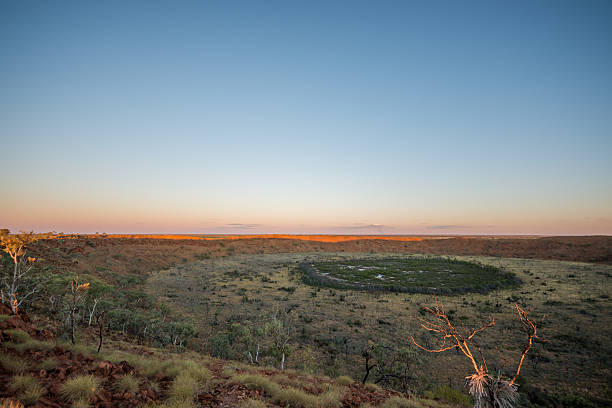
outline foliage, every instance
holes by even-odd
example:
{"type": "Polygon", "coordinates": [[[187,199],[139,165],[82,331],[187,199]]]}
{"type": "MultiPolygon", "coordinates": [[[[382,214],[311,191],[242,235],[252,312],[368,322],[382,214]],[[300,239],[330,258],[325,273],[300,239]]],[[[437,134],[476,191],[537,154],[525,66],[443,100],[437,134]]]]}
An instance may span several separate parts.
{"type": "Polygon", "coordinates": [[[31,232],[15,234],[10,234],[5,231],[0,237],[0,247],[9,257],[13,267],[8,267],[4,261],[0,268],[0,300],[9,306],[13,314],[17,314],[24,302],[28,301],[41,290],[43,284],[42,275],[36,273],[35,264],[37,259],[29,255],[32,248],[37,241],[46,237],[46,234],[35,234],[31,232]]]}

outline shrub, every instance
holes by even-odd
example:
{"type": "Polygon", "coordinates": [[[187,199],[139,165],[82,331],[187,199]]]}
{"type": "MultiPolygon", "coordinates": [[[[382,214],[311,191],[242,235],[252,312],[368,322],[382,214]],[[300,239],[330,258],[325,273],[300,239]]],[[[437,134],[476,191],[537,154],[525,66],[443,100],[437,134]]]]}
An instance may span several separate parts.
{"type": "Polygon", "coordinates": [[[2,322],[10,318],[11,317],[10,315],[0,314],[0,322],[2,322]]]}
{"type": "Polygon", "coordinates": [[[8,385],[8,389],[15,394],[18,399],[26,405],[30,405],[36,403],[41,397],[44,391],[44,390],[37,379],[31,376],[25,375],[19,375],[14,377],[8,385]]]}
{"type": "Polygon", "coordinates": [[[80,375],[67,380],[60,388],[60,395],[65,399],[73,403],[80,401],[88,402],[97,391],[99,384],[98,380],[94,377],[90,375],[80,375]]]}
{"type": "Polygon", "coordinates": [[[28,369],[28,363],[24,360],[16,356],[4,353],[0,353],[0,364],[7,372],[18,374],[22,373],[28,369]]]}
{"type": "Polygon", "coordinates": [[[347,376],[341,376],[336,379],[336,383],[345,386],[352,384],[354,381],[351,377],[347,376]]]}
{"type": "Polygon", "coordinates": [[[114,386],[115,390],[122,393],[135,393],[139,388],[139,380],[133,376],[129,374],[123,376],[115,381],[114,386]]]}

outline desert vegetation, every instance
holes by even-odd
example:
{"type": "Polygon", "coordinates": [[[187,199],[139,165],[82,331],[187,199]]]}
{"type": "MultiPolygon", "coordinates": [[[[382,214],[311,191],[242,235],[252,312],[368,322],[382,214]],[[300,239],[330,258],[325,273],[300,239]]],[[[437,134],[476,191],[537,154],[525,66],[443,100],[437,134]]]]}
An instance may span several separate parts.
{"type": "Polygon", "coordinates": [[[392,292],[450,294],[472,292],[485,292],[500,288],[518,285],[520,281],[513,273],[504,271],[494,266],[445,257],[434,257],[413,256],[409,257],[391,257],[385,258],[377,257],[362,259],[352,259],[340,261],[321,261],[310,264],[306,262],[300,263],[299,268],[305,282],[314,285],[343,289],[358,289],[372,291],[388,291],[392,292]]]}
{"type": "MultiPolygon", "coordinates": [[[[509,259],[480,256],[428,256],[394,253],[300,252],[313,241],[293,245],[298,252],[271,253],[285,250],[287,242],[271,240],[244,246],[238,241],[173,241],[168,253],[145,240],[136,246],[128,239],[108,242],[108,237],[48,239],[48,235],[24,245],[20,256],[28,258],[18,284],[31,295],[21,301],[15,311],[11,305],[21,292],[3,298],[7,308],[0,317],[2,332],[1,369],[7,384],[15,379],[15,386],[0,390],[24,402],[55,395],[65,406],[95,406],[115,398],[162,406],[197,406],[215,400],[219,387],[228,387],[234,405],[342,406],[353,400],[364,406],[436,406],[447,404],[470,406],[482,399],[465,385],[464,378],[473,365],[457,347],[442,353],[425,353],[440,345],[419,326],[430,317],[444,316],[453,328],[478,327],[481,321],[496,322],[472,338],[479,342],[470,348],[472,357],[491,352],[486,358],[487,369],[474,372],[490,387],[507,380],[518,392],[511,401],[516,406],[595,404],[606,400],[609,361],[605,355],[583,354],[582,350],[610,350],[609,328],[598,325],[610,313],[610,265],[550,260],[509,259]],[[90,367],[67,374],[60,387],[48,382],[77,355],[90,367]],[[525,322],[537,322],[538,333],[525,353],[525,322]],[[32,320],[38,332],[14,326],[16,314],[32,320]],[[514,375],[497,375],[509,360],[522,363],[514,375]],[[316,268],[317,277],[335,277],[333,283],[310,280],[304,264],[316,268]],[[111,380],[96,365],[106,360],[117,373],[111,380]],[[431,305],[434,293],[445,306],[442,312],[431,305]],[[233,386],[249,392],[237,400],[233,386]],[[38,378],[41,369],[51,377],[38,378]]],[[[10,287],[15,269],[13,258],[7,252],[1,261],[3,288],[10,287]]],[[[363,245],[353,241],[326,245],[363,245]]],[[[399,242],[384,242],[394,248],[399,242]]]]}

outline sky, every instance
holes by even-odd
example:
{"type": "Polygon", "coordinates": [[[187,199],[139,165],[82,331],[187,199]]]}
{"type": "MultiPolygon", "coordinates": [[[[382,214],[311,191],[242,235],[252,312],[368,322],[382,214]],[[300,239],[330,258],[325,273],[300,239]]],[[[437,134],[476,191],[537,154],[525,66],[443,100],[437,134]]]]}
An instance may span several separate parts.
{"type": "Polygon", "coordinates": [[[8,229],[64,232],[163,233],[508,234],[575,235],[612,233],[612,1],[471,1],[101,1],[0,1],[0,226],[8,229]]]}

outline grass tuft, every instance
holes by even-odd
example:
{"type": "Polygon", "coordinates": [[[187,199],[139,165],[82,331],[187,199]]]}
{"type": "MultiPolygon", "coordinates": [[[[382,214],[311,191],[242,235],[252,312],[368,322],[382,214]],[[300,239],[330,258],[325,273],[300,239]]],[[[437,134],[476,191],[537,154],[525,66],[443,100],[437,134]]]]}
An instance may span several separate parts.
{"type": "Polygon", "coordinates": [[[139,380],[130,374],[128,374],[121,377],[115,381],[114,385],[114,389],[119,392],[124,393],[128,392],[133,394],[138,391],[140,383],[139,380]]]}
{"type": "Polygon", "coordinates": [[[314,395],[308,394],[301,390],[293,388],[285,388],[276,393],[272,398],[274,402],[282,402],[286,406],[298,408],[312,408],[317,407],[319,402],[318,397],[314,395]]]}
{"type": "Polygon", "coordinates": [[[78,401],[89,401],[97,391],[99,386],[99,380],[90,375],[81,375],[67,380],[60,388],[60,395],[67,400],[74,403],[78,401]]]}
{"type": "Polygon", "coordinates": [[[256,374],[240,374],[232,377],[232,381],[239,383],[250,389],[262,389],[267,395],[272,396],[278,395],[281,391],[281,387],[276,383],[272,381],[268,378],[264,376],[256,374]]]}
{"type": "Polygon", "coordinates": [[[266,408],[267,404],[263,401],[258,399],[252,398],[242,401],[238,404],[238,408],[266,408]]]}
{"type": "Polygon", "coordinates": [[[382,408],[423,408],[423,404],[416,400],[399,397],[395,396],[390,398],[383,403],[382,408]]]}
{"type": "Polygon", "coordinates": [[[44,392],[44,389],[36,378],[28,375],[18,375],[13,378],[8,385],[8,389],[15,394],[18,399],[26,405],[30,405],[36,403],[40,399],[44,392]]]}
{"type": "Polygon", "coordinates": [[[367,382],[364,384],[364,388],[367,390],[372,392],[376,392],[381,390],[381,387],[374,383],[367,382]]]}
{"type": "Polygon", "coordinates": [[[56,359],[52,357],[49,357],[41,362],[39,365],[39,368],[45,370],[49,370],[54,369],[57,365],[58,363],[56,359]]]}
{"type": "Polygon", "coordinates": [[[18,374],[22,373],[28,370],[28,362],[16,356],[11,355],[6,353],[0,353],[0,365],[7,371],[11,373],[18,374]]]}
{"type": "Polygon", "coordinates": [[[354,383],[354,381],[351,377],[347,376],[341,376],[336,379],[336,383],[341,384],[339,385],[347,386],[353,383],[354,383]]]}
{"type": "Polygon", "coordinates": [[[200,388],[198,381],[190,376],[186,373],[178,375],[173,381],[168,391],[167,395],[169,401],[174,402],[192,402],[197,395],[200,388]]]}
{"type": "Polygon", "coordinates": [[[472,399],[469,395],[465,394],[460,391],[445,385],[446,386],[441,386],[429,391],[425,391],[425,396],[430,399],[437,399],[454,404],[461,405],[468,407],[473,405],[472,399]]]}
{"type": "Polygon", "coordinates": [[[4,334],[8,334],[13,342],[16,343],[23,343],[27,341],[31,340],[31,336],[26,332],[22,330],[18,329],[6,329],[8,330],[4,330],[4,334]]]}

